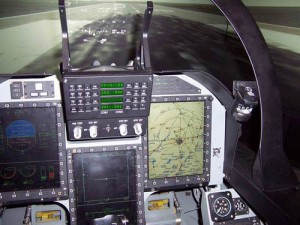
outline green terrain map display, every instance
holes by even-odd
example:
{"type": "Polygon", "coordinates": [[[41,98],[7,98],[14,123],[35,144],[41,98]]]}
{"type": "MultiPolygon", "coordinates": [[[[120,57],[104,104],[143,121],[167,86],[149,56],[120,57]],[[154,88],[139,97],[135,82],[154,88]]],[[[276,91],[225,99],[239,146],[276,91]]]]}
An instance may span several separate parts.
{"type": "Polygon", "coordinates": [[[203,173],[203,150],[204,106],[204,102],[201,101],[197,102],[181,102],[159,103],[152,103],[151,106],[149,120],[148,136],[149,142],[149,178],[151,179],[183,176],[194,175],[203,173]]]}

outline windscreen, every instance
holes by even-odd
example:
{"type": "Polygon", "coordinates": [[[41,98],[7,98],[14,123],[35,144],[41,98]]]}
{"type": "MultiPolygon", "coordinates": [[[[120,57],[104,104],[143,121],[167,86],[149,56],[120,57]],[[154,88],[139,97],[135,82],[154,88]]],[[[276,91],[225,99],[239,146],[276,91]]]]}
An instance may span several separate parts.
{"type": "MultiPolygon", "coordinates": [[[[209,0],[193,1],[160,1],[153,1],[154,8],[149,31],[149,49],[153,71],[184,70],[203,70],[213,72],[225,72],[232,75],[237,73],[237,60],[240,66],[244,61],[239,56],[235,56],[231,50],[226,47],[229,43],[230,37],[233,33],[226,19],[209,0]]],[[[71,61],[72,68],[94,68],[102,71],[122,68],[126,69],[136,58],[141,42],[144,13],[147,6],[146,1],[107,1],[65,0],[70,47],[71,61]]],[[[1,13],[0,33],[1,37],[0,73],[34,73],[43,72],[59,74],[59,65],[62,60],[62,35],[58,6],[58,1],[47,0],[43,1],[13,0],[0,3],[1,13]]],[[[234,46],[243,48],[237,39],[233,41],[234,46]]]]}

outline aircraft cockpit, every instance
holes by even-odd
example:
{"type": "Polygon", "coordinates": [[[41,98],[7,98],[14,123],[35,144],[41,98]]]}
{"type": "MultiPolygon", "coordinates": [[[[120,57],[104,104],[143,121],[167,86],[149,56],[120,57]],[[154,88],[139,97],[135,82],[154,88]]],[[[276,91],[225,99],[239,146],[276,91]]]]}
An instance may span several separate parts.
{"type": "Polygon", "coordinates": [[[297,214],[299,194],[297,178],[283,149],[282,124],[280,98],[272,60],[266,43],[255,21],[241,0],[213,0],[205,5],[168,3],[161,1],[73,1],[59,0],[50,6],[53,10],[20,18],[9,18],[15,23],[21,23],[27,31],[23,42],[18,42],[18,51],[25,51],[24,55],[0,76],[0,225],[203,225],[239,225],[298,224],[300,218],[297,214]],[[30,52],[21,47],[33,39],[35,47],[29,46],[30,52]],[[250,151],[254,141],[256,152],[250,151]],[[46,44],[48,52],[42,51],[46,44]],[[38,33],[29,33],[36,28],[38,33]],[[47,28],[49,36],[45,36],[47,28]],[[51,37],[49,30],[54,32],[51,37]]]}

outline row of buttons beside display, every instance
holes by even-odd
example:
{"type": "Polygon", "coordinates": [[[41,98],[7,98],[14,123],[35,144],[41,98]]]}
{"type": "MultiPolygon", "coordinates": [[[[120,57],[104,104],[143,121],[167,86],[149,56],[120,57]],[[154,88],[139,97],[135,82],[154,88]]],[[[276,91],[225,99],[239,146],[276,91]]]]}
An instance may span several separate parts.
{"type": "MultiPolygon", "coordinates": [[[[48,97],[48,92],[46,91],[44,92],[32,92],[31,91],[30,96],[27,96],[25,93],[25,97],[30,97],[34,98],[43,97],[48,97]]],[[[17,99],[23,97],[23,93],[19,92],[17,92],[15,91],[17,90],[13,90],[16,92],[13,92],[12,95],[12,99],[17,99]]]]}
{"type": "MultiPolygon", "coordinates": [[[[96,90],[100,88],[101,88],[101,85],[93,84],[80,84],[74,85],[76,84],[72,84],[70,85],[69,86],[69,91],[73,91],[78,90],[76,91],[85,90],[96,90]]],[[[129,83],[125,84],[125,88],[130,89],[135,88],[133,89],[138,89],[142,88],[143,89],[148,88],[148,83],[146,82],[136,82],[134,83],[129,83]]],[[[103,89],[104,88],[106,87],[102,87],[103,89]]],[[[118,87],[121,88],[123,87],[118,87]]],[[[117,86],[116,88],[118,88],[117,86]]]]}
{"type": "Polygon", "coordinates": [[[32,97],[40,97],[38,96],[43,97],[47,97],[48,96],[48,92],[46,91],[44,92],[31,92],[30,95],[32,97]]]}
{"type": "MultiPolygon", "coordinates": [[[[70,109],[71,113],[84,112],[96,112],[100,110],[101,110],[101,114],[108,114],[107,108],[108,109],[109,107],[109,110],[123,110],[123,105],[121,104],[111,104],[107,105],[95,106],[72,106],[70,109]]],[[[142,103],[133,103],[135,104],[125,105],[124,109],[127,110],[146,110],[146,104],[142,103]]]]}
{"type": "MultiPolygon", "coordinates": [[[[86,91],[84,92],[80,91],[74,92],[76,91],[70,91],[69,93],[69,97],[72,98],[84,98],[99,97],[99,93],[96,91],[86,91]]],[[[147,95],[147,91],[145,90],[135,90],[131,91],[126,91],[125,94],[127,96],[145,96],[147,95]]],[[[116,94],[119,95],[123,95],[123,93],[121,94],[116,94]]],[[[112,96],[114,96],[113,94],[112,96]]]]}
{"type": "MultiPolygon", "coordinates": [[[[84,105],[99,105],[99,101],[98,99],[81,99],[75,100],[77,99],[72,99],[70,100],[70,104],[71,106],[84,105]]],[[[146,103],[146,97],[135,97],[131,98],[125,98],[125,102],[128,103],[146,103]]],[[[102,102],[106,102],[105,99],[107,98],[102,98],[100,101],[102,102]]],[[[123,98],[119,99],[122,100],[119,102],[123,102],[123,98]]]]}

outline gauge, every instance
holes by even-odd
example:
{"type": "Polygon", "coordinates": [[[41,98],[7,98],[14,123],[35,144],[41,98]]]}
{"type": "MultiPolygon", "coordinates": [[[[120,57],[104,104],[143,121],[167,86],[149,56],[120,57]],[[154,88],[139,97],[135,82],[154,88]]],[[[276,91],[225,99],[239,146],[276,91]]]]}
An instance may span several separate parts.
{"type": "MultiPolygon", "coordinates": [[[[8,146],[16,151],[24,153],[26,151],[31,149],[35,147],[36,141],[36,130],[33,124],[30,122],[26,120],[15,120],[8,125],[6,129],[7,141],[8,146]]],[[[16,113],[21,113],[20,111],[16,111],[16,113]]]]}
{"type": "Polygon", "coordinates": [[[5,179],[10,179],[14,177],[16,173],[16,167],[4,167],[6,168],[2,168],[0,171],[0,176],[5,179]]]}
{"type": "Polygon", "coordinates": [[[225,217],[228,216],[231,211],[232,206],[230,200],[226,197],[218,197],[213,203],[213,209],[216,215],[221,217],[225,217]]]}
{"type": "Polygon", "coordinates": [[[234,202],[235,214],[238,215],[242,215],[247,214],[249,213],[249,209],[247,205],[241,198],[238,198],[233,200],[234,202]]]}
{"type": "Polygon", "coordinates": [[[36,172],[36,167],[34,166],[26,166],[28,167],[24,167],[19,170],[19,173],[24,177],[28,178],[33,176],[36,172]]]}
{"type": "Polygon", "coordinates": [[[247,207],[245,203],[246,202],[244,202],[240,200],[238,200],[240,201],[235,204],[235,209],[238,211],[245,211],[247,207]]]}
{"type": "Polygon", "coordinates": [[[210,206],[211,220],[214,222],[222,222],[232,220],[235,218],[235,214],[234,205],[231,193],[230,191],[225,191],[221,192],[217,192],[209,194],[208,197],[210,206]]]}

